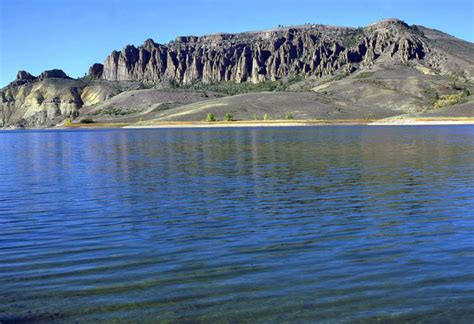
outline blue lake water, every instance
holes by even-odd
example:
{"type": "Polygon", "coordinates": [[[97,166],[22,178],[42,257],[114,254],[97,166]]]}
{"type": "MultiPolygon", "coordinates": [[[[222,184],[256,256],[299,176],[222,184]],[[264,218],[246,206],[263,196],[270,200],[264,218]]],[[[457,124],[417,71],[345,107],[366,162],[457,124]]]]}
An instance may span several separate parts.
{"type": "Polygon", "coordinates": [[[234,322],[319,321],[335,322],[412,321],[473,323],[474,316],[474,126],[329,127],[273,128],[37,131],[0,131],[0,322],[61,322],[130,321],[234,322]]]}

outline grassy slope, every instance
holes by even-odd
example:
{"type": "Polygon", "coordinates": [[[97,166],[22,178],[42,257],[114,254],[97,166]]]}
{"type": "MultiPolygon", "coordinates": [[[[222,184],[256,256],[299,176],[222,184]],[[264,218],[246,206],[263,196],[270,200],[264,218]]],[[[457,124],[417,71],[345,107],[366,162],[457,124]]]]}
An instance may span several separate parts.
{"type": "Polygon", "coordinates": [[[327,120],[348,119],[359,119],[382,118],[395,115],[394,111],[381,109],[377,110],[371,109],[359,110],[355,107],[349,106],[335,109],[333,103],[328,101],[324,95],[312,92],[260,92],[258,93],[251,93],[228,97],[190,104],[164,111],[157,115],[156,121],[194,121],[205,120],[208,113],[214,114],[218,120],[223,120],[226,113],[231,113],[236,120],[249,120],[262,119],[266,113],[270,119],[285,119],[289,113],[296,119],[323,119],[327,120]]]}
{"type": "Polygon", "coordinates": [[[123,122],[128,123],[155,118],[161,111],[191,103],[213,99],[222,96],[215,93],[200,91],[177,90],[170,89],[166,90],[150,89],[143,89],[123,92],[112,98],[99,104],[81,108],[81,116],[76,120],[78,121],[85,118],[104,123],[123,122]]]}
{"type": "MultiPolygon", "coordinates": [[[[328,80],[306,80],[292,86],[293,90],[310,89],[314,91],[272,92],[261,92],[244,94],[189,104],[159,112],[151,122],[174,121],[204,121],[208,113],[214,114],[218,120],[223,120],[226,113],[232,114],[236,120],[250,120],[261,119],[265,113],[272,119],[283,119],[290,113],[295,119],[304,120],[316,119],[320,120],[365,119],[381,119],[398,115],[424,113],[434,113],[439,110],[433,106],[437,96],[461,92],[460,87],[473,87],[467,83],[458,83],[455,89],[445,77],[439,75],[428,69],[420,67],[395,66],[369,69],[344,78],[334,77],[328,80]]],[[[457,114],[469,114],[472,109],[467,103],[461,113],[457,110],[457,114]]],[[[469,100],[471,96],[462,100],[469,100]]]]}

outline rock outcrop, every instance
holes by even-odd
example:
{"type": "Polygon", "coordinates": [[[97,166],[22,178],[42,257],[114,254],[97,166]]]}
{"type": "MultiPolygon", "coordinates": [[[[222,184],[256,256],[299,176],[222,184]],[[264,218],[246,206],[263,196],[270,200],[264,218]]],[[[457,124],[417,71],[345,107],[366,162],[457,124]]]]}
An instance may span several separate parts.
{"type": "Polygon", "coordinates": [[[22,70],[17,73],[16,81],[30,81],[35,79],[35,77],[27,71],[22,70]]]}
{"type": "Polygon", "coordinates": [[[241,82],[250,81],[255,83],[267,80],[277,80],[291,75],[314,76],[319,77],[332,74],[341,69],[351,73],[361,65],[369,65],[384,57],[403,64],[414,59],[423,59],[430,50],[425,38],[400,20],[390,19],[362,28],[349,28],[318,25],[309,25],[256,32],[233,34],[218,34],[199,37],[195,36],[182,36],[167,45],[158,44],[149,39],[139,47],[128,45],[121,52],[113,51],[106,59],[103,68],[102,79],[114,81],[127,80],[135,80],[147,83],[154,83],[167,80],[180,84],[188,84],[198,81],[209,83],[219,81],[230,81],[241,82]]]}
{"type": "Polygon", "coordinates": [[[53,78],[57,78],[70,79],[65,72],[59,69],[55,69],[51,70],[47,70],[41,73],[38,77],[41,80],[53,78]]]}
{"type": "Polygon", "coordinates": [[[19,71],[17,80],[13,82],[8,86],[0,90],[0,125],[14,125],[28,127],[50,126],[62,122],[66,116],[75,116],[79,115],[79,110],[84,106],[91,106],[102,102],[110,98],[127,89],[127,84],[124,89],[119,85],[104,81],[76,80],[58,76],[64,75],[59,72],[48,73],[42,73],[42,76],[36,78],[23,71],[19,71]]]}
{"type": "Polygon", "coordinates": [[[29,72],[22,70],[18,72],[15,80],[11,82],[9,86],[19,86],[32,81],[36,80],[36,77],[29,73],[29,72]]]}
{"type": "Polygon", "coordinates": [[[95,63],[89,68],[88,75],[90,79],[96,80],[101,78],[102,76],[104,67],[103,64],[97,63],[95,63]]]}
{"type": "Polygon", "coordinates": [[[36,77],[28,72],[23,70],[19,71],[17,74],[16,80],[12,82],[11,82],[9,86],[17,86],[25,84],[31,82],[35,81],[55,78],[66,79],[71,79],[65,72],[59,69],[52,69],[54,70],[49,70],[43,71],[40,75],[36,77]]]}

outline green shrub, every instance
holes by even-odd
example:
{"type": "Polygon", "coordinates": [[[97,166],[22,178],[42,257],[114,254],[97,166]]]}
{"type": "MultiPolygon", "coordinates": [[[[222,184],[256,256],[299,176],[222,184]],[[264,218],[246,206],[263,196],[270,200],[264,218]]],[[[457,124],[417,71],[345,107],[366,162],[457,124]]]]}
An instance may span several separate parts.
{"type": "Polygon", "coordinates": [[[289,76],[288,83],[289,84],[293,84],[304,80],[305,78],[301,75],[294,75],[290,77],[289,76]]]}
{"type": "Polygon", "coordinates": [[[423,37],[425,36],[424,32],[416,25],[411,25],[409,28],[414,32],[419,35],[423,37]]]}
{"type": "Polygon", "coordinates": [[[469,90],[465,89],[468,91],[463,91],[459,93],[447,95],[444,95],[440,97],[433,104],[434,108],[441,108],[457,104],[464,102],[464,98],[469,95],[469,90]]]}
{"type": "Polygon", "coordinates": [[[226,113],[225,116],[225,120],[228,121],[233,121],[233,115],[229,113],[226,113]]]}
{"type": "Polygon", "coordinates": [[[336,81],[341,80],[347,77],[348,75],[349,77],[349,73],[346,71],[343,72],[338,74],[332,79],[336,81]]]}
{"type": "Polygon", "coordinates": [[[289,85],[304,80],[304,76],[291,76],[287,81],[280,80],[274,81],[268,80],[257,83],[253,83],[249,81],[239,83],[232,81],[226,81],[206,83],[196,81],[190,84],[179,84],[175,83],[173,87],[185,89],[197,90],[204,91],[221,93],[230,95],[234,95],[252,92],[277,91],[286,91],[289,85]]]}
{"type": "Polygon", "coordinates": [[[263,116],[263,120],[269,120],[269,114],[267,113],[266,112],[263,116]]]}
{"type": "Polygon", "coordinates": [[[138,87],[139,90],[147,89],[151,89],[155,86],[154,85],[153,83],[147,83],[141,82],[138,87]]]}
{"type": "Polygon", "coordinates": [[[291,113],[287,113],[285,116],[285,119],[288,120],[293,120],[294,118],[294,117],[291,113]]]}
{"type": "Polygon", "coordinates": [[[89,118],[84,118],[79,122],[83,124],[88,124],[95,123],[95,121],[93,119],[89,118]]]}
{"type": "Polygon", "coordinates": [[[440,98],[438,92],[435,92],[435,93],[431,95],[430,91],[428,94],[430,97],[430,102],[433,107],[434,107],[436,103],[440,98]]]}
{"type": "Polygon", "coordinates": [[[123,109],[115,107],[115,104],[112,104],[112,106],[107,107],[103,109],[97,111],[92,114],[96,116],[101,115],[119,116],[123,116],[138,113],[139,111],[140,110],[132,109],[123,109]]]}
{"type": "Polygon", "coordinates": [[[369,77],[375,73],[373,72],[365,71],[367,72],[361,72],[354,76],[356,77],[353,78],[358,79],[363,79],[369,77]]]}
{"type": "Polygon", "coordinates": [[[208,122],[215,122],[216,120],[214,114],[210,113],[208,113],[206,120],[208,122]]]}
{"type": "Polygon", "coordinates": [[[350,33],[344,40],[343,43],[344,47],[349,48],[350,48],[354,47],[360,43],[363,38],[364,34],[364,29],[361,27],[360,27],[350,32],[352,33],[350,33]]]}

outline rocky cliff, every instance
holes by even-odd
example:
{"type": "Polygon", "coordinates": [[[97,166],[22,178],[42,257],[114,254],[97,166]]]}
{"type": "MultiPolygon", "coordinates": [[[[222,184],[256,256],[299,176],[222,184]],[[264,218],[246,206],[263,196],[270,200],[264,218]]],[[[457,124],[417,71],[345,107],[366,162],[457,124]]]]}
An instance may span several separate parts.
{"type": "Polygon", "coordinates": [[[65,117],[79,115],[79,109],[85,106],[89,106],[102,102],[127,89],[126,85],[112,84],[110,82],[81,79],[76,80],[69,77],[61,70],[54,69],[43,72],[36,77],[25,71],[19,71],[16,79],[6,87],[0,90],[0,125],[16,125],[28,127],[45,126],[50,126],[62,121],[65,117]]]}
{"type": "MultiPolygon", "coordinates": [[[[199,81],[206,83],[221,81],[232,81],[239,82],[250,81],[255,83],[267,80],[276,80],[293,75],[311,76],[320,77],[333,74],[340,70],[351,73],[361,66],[368,66],[380,61],[388,61],[405,64],[412,60],[424,60],[428,55],[427,66],[435,66],[439,60],[435,55],[431,55],[432,47],[429,41],[418,27],[411,27],[398,19],[389,19],[361,28],[352,28],[311,25],[235,34],[218,34],[199,37],[193,36],[180,37],[166,45],[158,44],[149,39],[139,47],[128,45],[121,52],[115,51],[107,57],[99,76],[105,80],[137,80],[148,83],[170,80],[178,84],[187,84],[199,81]]],[[[94,73],[95,78],[99,73],[94,73]]]]}
{"type": "MultiPolygon", "coordinates": [[[[158,44],[149,38],[142,46],[127,45],[122,51],[113,51],[102,64],[96,63],[91,66],[87,78],[71,79],[62,70],[49,70],[35,76],[25,71],[19,71],[16,79],[0,91],[0,126],[17,125],[29,127],[48,126],[60,123],[68,116],[95,118],[106,116],[111,118],[129,116],[149,118],[155,108],[161,110],[203,98],[207,100],[211,91],[219,96],[250,92],[275,91],[316,92],[318,95],[301,95],[309,101],[299,107],[306,112],[294,115],[303,118],[326,118],[336,116],[366,116],[369,108],[376,108],[379,112],[370,112],[371,116],[385,116],[406,112],[417,112],[432,109],[440,96],[458,95],[462,91],[470,94],[474,86],[474,45],[433,29],[408,24],[396,19],[387,19],[362,28],[339,27],[309,24],[301,26],[283,27],[264,31],[199,36],[181,36],[167,44],[158,44]],[[152,87],[159,92],[141,91],[124,95],[117,102],[108,100],[119,93],[152,87]],[[176,87],[184,88],[179,94],[165,95],[166,90],[172,94],[176,87]],[[324,106],[328,115],[321,116],[316,108],[324,106]],[[202,91],[194,94],[186,94],[190,89],[202,91]],[[349,114],[349,108],[357,110],[349,114]]],[[[255,103],[250,110],[238,106],[239,101],[217,101],[224,108],[230,102],[236,105],[233,113],[241,118],[250,118],[260,107],[255,103]]],[[[281,114],[294,111],[283,106],[281,114]]],[[[191,115],[185,118],[202,118],[200,114],[191,115]]],[[[184,118],[185,114],[181,111],[176,118],[184,118]]]]}

